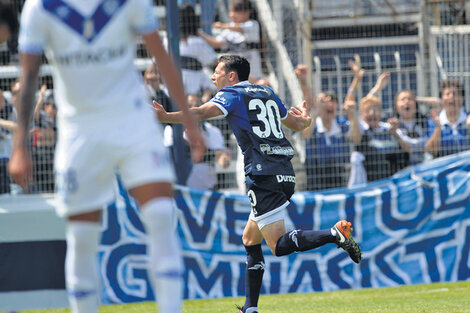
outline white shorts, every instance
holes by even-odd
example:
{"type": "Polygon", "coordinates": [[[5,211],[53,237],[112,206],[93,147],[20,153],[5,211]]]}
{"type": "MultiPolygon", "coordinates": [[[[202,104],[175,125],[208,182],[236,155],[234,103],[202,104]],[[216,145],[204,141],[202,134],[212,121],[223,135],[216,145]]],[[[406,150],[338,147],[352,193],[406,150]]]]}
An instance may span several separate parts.
{"type": "Polygon", "coordinates": [[[284,204],[277,208],[273,210],[258,217],[255,217],[255,216],[252,209],[250,214],[249,219],[257,223],[259,230],[268,225],[271,224],[280,220],[284,220],[286,218],[286,214],[285,210],[288,205],[291,202],[287,201],[284,204]]]}
{"type": "Polygon", "coordinates": [[[127,189],[153,182],[165,182],[174,183],[175,177],[172,162],[169,157],[167,149],[163,146],[161,129],[153,119],[141,119],[137,117],[126,117],[125,124],[118,122],[107,128],[99,127],[93,131],[88,128],[80,132],[76,131],[60,136],[56,150],[55,168],[56,172],[57,206],[57,213],[61,216],[68,216],[87,212],[103,208],[115,199],[116,191],[116,174],[120,175],[121,180],[127,189]]]}

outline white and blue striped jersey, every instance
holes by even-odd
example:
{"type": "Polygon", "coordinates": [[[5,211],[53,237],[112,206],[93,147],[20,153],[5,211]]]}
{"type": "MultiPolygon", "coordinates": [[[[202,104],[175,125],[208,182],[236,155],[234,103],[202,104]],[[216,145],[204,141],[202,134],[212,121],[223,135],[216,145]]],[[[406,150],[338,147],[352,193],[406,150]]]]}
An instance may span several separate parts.
{"type": "Polygon", "coordinates": [[[148,106],[147,93],[141,75],[134,66],[137,35],[152,33],[158,28],[158,21],[153,12],[151,0],[27,0],[22,11],[19,41],[19,51],[28,54],[40,54],[44,52],[52,66],[55,98],[58,105],[58,119],[59,125],[68,129],[84,125],[96,125],[124,117],[148,106]]]}
{"type": "Polygon", "coordinates": [[[224,114],[235,136],[244,156],[245,168],[245,174],[260,175],[294,175],[294,171],[290,161],[294,155],[294,149],[286,138],[281,126],[281,121],[287,117],[288,113],[284,104],[275,94],[271,88],[261,85],[252,85],[247,80],[234,85],[222,88],[209,102],[214,103],[224,114]]]}

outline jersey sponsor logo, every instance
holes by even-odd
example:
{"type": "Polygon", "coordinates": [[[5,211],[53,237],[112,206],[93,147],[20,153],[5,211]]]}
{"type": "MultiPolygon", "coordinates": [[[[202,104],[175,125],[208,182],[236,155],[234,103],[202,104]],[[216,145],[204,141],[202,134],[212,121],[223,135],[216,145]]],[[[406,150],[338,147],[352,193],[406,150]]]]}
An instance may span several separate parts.
{"type": "Polygon", "coordinates": [[[220,103],[222,104],[226,104],[226,100],[227,102],[226,98],[225,98],[221,95],[223,95],[223,92],[220,92],[216,94],[215,99],[216,100],[220,103]]]}
{"type": "Polygon", "coordinates": [[[101,64],[113,61],[123,56],[126,52],[128,48],[126,45],[123,45],[119,47],[107,47],[92,51],[77,51],[72,53],[60,55],[54,58],[54,62],[58,64],[63,66],[82,65],[86,65],[93,64],[91,65],[101,64]]]}
{"type": "Polygon", "coordinates": [[[295,183],[296,181],[296,177],[292,175],[276,175],[277,181],[278,183],[287,182],[295,183]]]}
{"type": "Polygon", "coordinates": [[[258,87],[247,87],[243,89],[247,92],[263,92],[269,94],[268,90],[264,88],[258,87]]]}
{"type": "Polygon", "coordinates": [[[268,155],[276,155],[293,156],[294,154],[294,149],[291,147],[282,147],[278,146],[272,147],[268,144],[260,144],[260,147],[261,151],[268,155]]]}

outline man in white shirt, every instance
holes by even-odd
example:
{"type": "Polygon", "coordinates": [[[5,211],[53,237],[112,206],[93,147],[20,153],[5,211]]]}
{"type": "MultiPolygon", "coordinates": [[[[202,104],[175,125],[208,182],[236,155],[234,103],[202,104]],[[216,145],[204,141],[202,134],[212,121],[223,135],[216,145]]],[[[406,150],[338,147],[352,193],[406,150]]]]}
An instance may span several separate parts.
{"type": "Polygon", "coordinates": [[[114,200],[114,180],[117,171],[125,186],[138,201],[142,210],[143,222],[149,237],[150,270],[149,275],[158,296],[159,312],[172,313],[181,311],[183,265],[178,240],[171,222],[175,213],[172,203],[174,173],[166,151],[160,141],[159,128],[148,102],[146,88],[139,73],[134,67],[136,36],[141,35],[150,53],[154,57],[175,101],[185,113],[185,121],[193,151],[193,157],[198,161],[204,152],[204,143],[196,124],[188,111],[180,78],[171,59],[164,49],[157,31],[158,22],[153,13],[151,0],[27,0],[22,10],[19,47],[22,70],[18,115],[18,127],[14,140],[14,148],[9,167],[12,177],[27,190],[32,178],[31,160],[28,149],[29,135],[28,131],[33,109],[33,101],[43,51],[53,66],[54,94],[58,108],[58,138],[55,162],[58,214],[67,218],[66,229],[67,251],[65,269],[69,302],[74,313],[98,313],[99,297],[96,257],[100,232],[101,208],[114,200]]]}

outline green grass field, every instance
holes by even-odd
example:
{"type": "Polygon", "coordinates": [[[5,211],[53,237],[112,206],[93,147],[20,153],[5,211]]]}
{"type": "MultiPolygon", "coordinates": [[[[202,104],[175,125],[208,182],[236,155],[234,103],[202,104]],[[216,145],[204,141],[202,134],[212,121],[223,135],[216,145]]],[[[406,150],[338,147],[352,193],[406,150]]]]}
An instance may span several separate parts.
{"type": "MultiPolygon", "coordinates": [[[[260,312],[267,313],[295,313],[330,312],[339,313],[355,312],[359,313],[374,312],[386,313],[391,312],[397,313],[464,312],[470,312],[470,282],[459,282],[455,283],[446,283],[406,286],[387,288],[352,290],[298,294],[262,295],[259,304],[260,312]]],[[[243,298],[225,298],[223,299],[199,300],[189,300],[184,303],[184,313],[236,313],[235,304],[243,304],[243,298]]],[[[153,313],[157,312],[154,303],[146,303],[105,306],[101,307],[100,313],[153,313]]],[[[54,310],[37,310],[21,311],[21,313],[69,313],[69,309],[58,309],[54,310]]]]}

